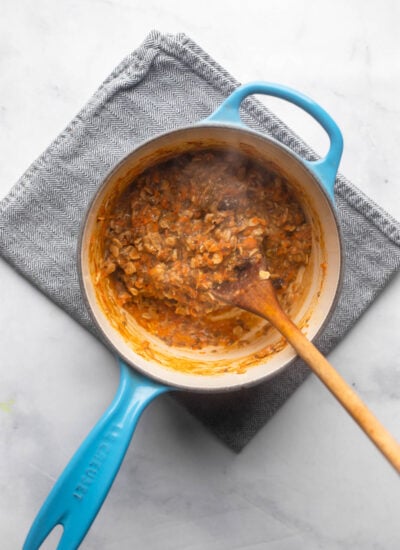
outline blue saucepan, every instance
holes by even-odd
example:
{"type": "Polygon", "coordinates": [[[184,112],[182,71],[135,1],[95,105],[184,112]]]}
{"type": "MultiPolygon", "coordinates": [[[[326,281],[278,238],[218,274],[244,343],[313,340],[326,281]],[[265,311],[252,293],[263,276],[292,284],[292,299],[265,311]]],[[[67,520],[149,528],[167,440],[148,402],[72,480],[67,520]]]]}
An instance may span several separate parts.
{"type": "Polygon", "coordinates": [[[304,326],[309,338],[314,338],[326,322],[336,302],[342,277],[342,250],[340,233],[335,213],[333,189],[343,145],[341,133],[336,124],[324,110],[309,98],[293,90],[277,84],[255,82],[238,87],[209,118],[195,125],[168,132],[142,144],[121,161],[107,176],[100,186],[87,212],[80,240],[79,261],[82,292],[94,322],[104,339],[115,352],[120,366],[121,379],[118,391],[112,403],[81,445],[59,478],[40,510],[27,536],[23,550],[37,550],[56,525],[61,524],[64,530],[58,546],[58,550],[71,550],[79,546],[98,512],[119,469],[142,411],[157,395],[179,389],[200,392],[219,392],[232,390],[258,383],[286,368],[296,355],[289,345],[269,357],[258,357],[257,351],[265,342],[254,341],[241,351],[241,357],[225,352],[209,354],[193,350],[182,350],[171,348],[132,325],[130,337],[120,333],[109,312],[98,298],[92,256],[96,246],[97,219],[105,203],[131,183],[134,177],[150,165],[181,152],[220,146],[249,155],[260,161],[271,163],[296,187],[313,230],[312,270],[306,292],[294,317],[295,322],[304,326]],[[295,104],[315,118],[327,132],[331,143],[328,153],[323,159],[312,161],[303,159],[273,138],[250,129],[241,119],[240,109],[242,101],[251,94],[263,94],[277,97],[295,104]],[[217,374],[210,374],[214,365],[232,365],[245,359],[250,367],[240,373],[233,368],[216,370],[217,374]],[[182,364],[199,367],[186,372],[173,367],[177,360],[182,364]],[[145,339],[153,353],[144,353],[142,344],[145,339]],[[207,371],[202,373],[201,366],[207,364],[207,371]]]}

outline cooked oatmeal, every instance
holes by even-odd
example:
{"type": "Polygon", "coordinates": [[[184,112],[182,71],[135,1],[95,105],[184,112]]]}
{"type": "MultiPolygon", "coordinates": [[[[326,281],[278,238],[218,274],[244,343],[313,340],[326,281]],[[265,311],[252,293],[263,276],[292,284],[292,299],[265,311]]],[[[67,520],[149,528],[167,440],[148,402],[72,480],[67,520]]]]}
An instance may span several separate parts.
{"type": "Polygon", "coordinates": [[[109,277],[120,305],[133,315],[138,323],[169,344],[197,349],[207,346],[230,345],[243,340],[258,322],[254,315],[225,306],[213,298],[211,291],[223,282],[235,280],[239,271],[250,263],[259,262],[263,255],[267,266],[265,277],[271,278],[281,302],[286,309],[290,308],[294,297],[296,281],[299,271],[308,264],[311,251],[311,228],[298,201],[286,180],[245,156],[214,150],[207,150],[200,152],[182,154],[148,169],[136,178],[115,204],[111,212],[107,213],[102,276],[109,277]]]}

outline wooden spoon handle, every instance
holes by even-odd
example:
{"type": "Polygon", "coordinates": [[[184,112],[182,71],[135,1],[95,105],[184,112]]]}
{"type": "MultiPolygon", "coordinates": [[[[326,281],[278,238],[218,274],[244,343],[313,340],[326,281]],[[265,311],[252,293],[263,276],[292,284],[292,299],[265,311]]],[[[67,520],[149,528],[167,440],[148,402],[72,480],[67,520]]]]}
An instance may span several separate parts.
{"type": "Polygon", "coordinates": [[[360,398],[320,352],[303,334],[300,330],[287,316],[279,316],[279,320],[275,319],[276,326],[282,333],[300,356],[309,366],[358,424],[366,434],[392,465],[400,474],[400,445],[366,406],[360,398]]]}
{"type": "Polygon", "coordinates": [[[292,345],[299,355],[309,366],[358,424],[361,428],[397,471],[400,474],[400,445],[372,413],[360,398],[318,350],[303,334],[282,309],[278,301],[272,284],[269,278],[261,278],[261,272],[258,266],[251,266],[237,282],[222,286],[217,291],[213,291],[214,296],[220,300],[250,311],[268,320],[288,341],[292,345]]]}

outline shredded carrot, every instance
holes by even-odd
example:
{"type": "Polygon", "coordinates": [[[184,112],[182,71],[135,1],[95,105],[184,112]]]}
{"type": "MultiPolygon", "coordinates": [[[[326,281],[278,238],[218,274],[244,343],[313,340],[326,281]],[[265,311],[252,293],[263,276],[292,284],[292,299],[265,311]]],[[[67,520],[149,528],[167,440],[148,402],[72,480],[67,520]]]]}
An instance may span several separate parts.
{"type": "Polygon", "coordinates": [[[102,216],[105,227],[102,277],[110,281],[122,307],[132,314],[138,323],[171,345],[197,349],[209,345],[226,345],[245,338],[255,322],[251,314],[240,317],[243,326],[238,331],[238,316],[225,318],[219,314],[229,309],[212,298],[210,291],[222,282],[235,280],[238,272],[244,265],[258,261],[264,257],[281,302],[288,307],[293,298],[290,290],[300,267],[307,265],[311,250],[311,229],[299,202],[288,181],[271,170],[240,154],[233,156],[230,152],[206,150],[196,153],[180,154],[143,172],[102,216]]]}

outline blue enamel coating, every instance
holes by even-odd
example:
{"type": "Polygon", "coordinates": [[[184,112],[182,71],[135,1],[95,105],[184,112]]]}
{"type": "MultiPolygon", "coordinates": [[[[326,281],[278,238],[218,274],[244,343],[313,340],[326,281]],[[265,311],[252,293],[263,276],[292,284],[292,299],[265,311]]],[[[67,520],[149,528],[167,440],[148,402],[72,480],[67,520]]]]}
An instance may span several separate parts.
{"type": "Polygon", "coordinates": [[[146,406],[156,397],[171,389],[145,378],[120,361],[120,384],[114,400],[76,452],[51,491],[39,512],[27,536],[23,550],[37,550],[57,524],[62,524],[65,529],[56,550],[73,550],[78,548],[95,518],[117,474],[130,442],[138,420],[146,406]]]}
{"type": "MultiPolygon", "coordinates": [[[[145,407],[157,396],[172,389],[148,379],[135,372],[120,360],[120,384],[114,400],[76,452],[56,483],[41,508],[27,536],[22,550],[37,550],[56,526],[60,524],[65,528],[56,550],[74,550],[78,548],[100,509],[118,472],[130,442],[137,423],[145,407]]],[[[247,96],[258,93],[270,95],[284,99],[297,105],[314,117],[328,133],[330,140],[330,149],[325,158],[312,162],[302,159],[303,163],[316,175],[332,198],[334,183],[343,148],[342,134],[333,119],[319,106],[309,98],[293,90],[280,85],[261,82],[253,82],[237,88],[207,120],[244,126],[239,113],[240,104],[247,96]]]]}
{"type": "Polygon", "coordinates": [[[265,82],[253,82],[241,86],[236,89],[206,121],[215,121],[224,123],[232,123],[236,125],[245,126],[241,119],[239,110],[242,101],[248,96],[254,94],[262,94],[277,97],[288,101],[296,105],[308,113],[319,122],[328,134],[330,141],[330,148],[326,156],[322,159],[315,161],[308,161],[302,158],[302,161],[309,169],[321,182],[333,201],[334,195],[334,184],[343,149],[343,140],[341,132],[337,125],[328,113],[311,99],[304,95],[290,88],[277,84],[265,82]]]}

